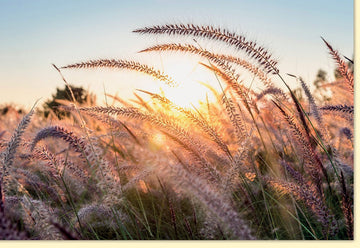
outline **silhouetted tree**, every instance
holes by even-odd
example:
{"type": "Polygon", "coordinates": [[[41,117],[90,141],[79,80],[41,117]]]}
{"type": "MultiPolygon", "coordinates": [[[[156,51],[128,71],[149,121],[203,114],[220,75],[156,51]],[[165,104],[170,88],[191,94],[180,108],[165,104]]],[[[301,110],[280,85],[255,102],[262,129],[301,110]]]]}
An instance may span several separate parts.
{"type": "Polygon", "coordinates": [[[321,69],[319,69],[317,73],[316,77],[313,83],[316,88],[317,89],[321,87],[321,84],[327,81],[327,72],[321,69]]]}
{"type": "MultiPolygon", "coordinates": [[[[52,99],[44,103],[43,108],[44,106],[44,116],[46,117],[50,114],[50,109],[56,114],[59,119],[66,117],[69,113],[62,111],[58,108],[61,104],[59,102],[55,101],[59,99],[64,100],[73,101],[70,90],[66,85],[63,89],[57,88],[56,90],[56,94],[52,95],[52,99]]],[[[75,99],[77,103],[82,104],[86,102],[94,103],[94,98],[90,95],[88,91],[87,91],[81,87],[77,87],[70,85],[70,87],[74,95],[75,99]]]]}
{"type": "Polygon", "coordinates": [[[331,99],[329,91],[325,88],[321,86],[324,86],[322,85],[328,83],[327,72],[321,69],[319,69],[317,73],[316,77],[313,83],[315,87],[315,89],[313,93],[314,96],[317,100],[319,104],[323,104],[322,103],[330,100],[331,99]]]}

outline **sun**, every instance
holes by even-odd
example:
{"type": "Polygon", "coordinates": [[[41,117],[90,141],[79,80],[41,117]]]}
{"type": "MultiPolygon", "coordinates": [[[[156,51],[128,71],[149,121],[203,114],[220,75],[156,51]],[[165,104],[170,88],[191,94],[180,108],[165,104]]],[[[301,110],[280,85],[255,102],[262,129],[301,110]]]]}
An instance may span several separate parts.
{"type": "Polygon", "coordinates": [[[184,108],[190,108],[193,106],[198,107],[203,103],[207,101],[207,95],[210,95],[209,94],[206,88],[195,81],[196,82],[184,82],[175,88],[164,88],[160,89],[164,92],[165,97],[172,101],[175,104],[184,108]]]}
{"type": "Polygon", "coordinates": [[[174,78],[177,83],[177,85],[173,87],[165,86],[160,87],[161,92],[163,92],[165,97],[172,101],[175,104],[185,108],[198,107],[203,103],[206,103],[207,101],[212,102],[215,100],[215,96],[204,84],[214,86],[215,82],[215,77],[213,73],[199,64],[195,59],[192,63],[185,63],[175,62],[167,64],[165,71],[169,75],[174,78]]]}

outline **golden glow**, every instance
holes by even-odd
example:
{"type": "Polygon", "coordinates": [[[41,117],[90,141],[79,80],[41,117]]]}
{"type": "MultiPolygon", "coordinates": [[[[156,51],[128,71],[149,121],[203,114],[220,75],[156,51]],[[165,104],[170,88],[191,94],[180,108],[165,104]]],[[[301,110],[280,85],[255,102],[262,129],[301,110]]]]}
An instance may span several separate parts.
{"type": "Polygon", "coordinates": [[[162,133],[158,132],[159,133],[156,133],[152,136],[150,141],[148,145],[149,149],[151,149],[153,151],[166,150],[168,148],[166,144],[166,138],[162,133]]]}
{"type": "Polygon", "coordinates": [[[181,107],[190,108],[193,106],[197,107],[199,106],[201,102],[206,102],[206,93],[204,89],[204,87],[197,85],[196,82],[192,84],[194,85],[184,84],[179,85],[179,87],[173,88],[162,89],[166,97],[170,100],[175,104],[181,106],[181,107]]]}
{"type": "Polygon", "coordinates": [[[156,146],[160,146],[164,144],[165,140],[165,139],[164,135],[160,133],[157,133],[153,136],[152,141],[156,146]]]}
{"type": "Polygon", "coordinates": [[[247,172],[246,174],[245,172],[245,176],[248,180],[253,181],[255,180],[256,176],[256,174],[251,172],[247,172]]]}
{"type": "Polygon", "coordinates": [[[174,103],[182,107],[189,108],[193,106],[198,107],[203,103],[206,103],[206,99],[208,96],[209,101],[213,101],[215,99],[213,95],[206,86],[201,85],[200,81],[205,82],[214,81],[215,78],[213,73],[207,69],[203,67],[197,62],[191,63],[177,63],[175,62],[167,64],[165,69],[163,70],[167,73],[177,82],[177,86],[173,87],[165,86],[161,87],[161,91],[164,93],[165,97],[172,101],[174,103]]]}
{"type": "Polygon", "coordinates": [[[148,191],[148,189],[144,181],[143,180],[139,180],[139,186],[143,193],[147,193],[148,191]]]}

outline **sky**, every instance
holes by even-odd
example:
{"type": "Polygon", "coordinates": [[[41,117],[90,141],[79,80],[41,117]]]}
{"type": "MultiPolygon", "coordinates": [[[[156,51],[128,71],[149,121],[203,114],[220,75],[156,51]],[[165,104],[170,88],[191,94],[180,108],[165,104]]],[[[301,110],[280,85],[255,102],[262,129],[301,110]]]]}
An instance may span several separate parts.
{"type": "MultiPolygon", "coordinates": [[[[69,64],[92,59],[109,58],[135,60],[159,67],[179,74],[179,68],[193,71],[197,64],[188,63],[190,67],[180,66],[180,62],[187,64],[186,60],[172,55],[167,57],[154,54],[137,54],[139,50],[165,41],[175,42],[168,37],[143,36],[131,32],[137,28],[161,24],[176,23],[188,23],[219,26],[239,33],[269,49],[279,61],[280,74],[290,73],[303,77],[310,85],[320,68],[328,72],[331,80],[334,64],[320,37],[324,37],[330,44],[342,54],[350,58],[354,56],[354,20],[352,0],[227,0],[218,1],[212,0],[124,0],[120,1],[70,0],[57,1],[53,0],[0,0],[0,103],[15,103],[29,108],[39,99],[46,102],[55,92],[57,87],[64,88],[64,83],[58,73],[51,65],[53,63],[60,67],[69,64]]],[[[104,92],[128,98],[134,90],[138,89],[159,86],[156,82],[149,82],[147,78],[133,72],[97,70],[63,71],[69,83],[83,87],[99,94],[98,102],[103,103],[104,92]]],[[[191,80],[208,80],[193,72],[191,80]]],[[[208,45],[206,41],[201,41],[204,46],[208,45]]],[[[193,91],[202,90],[195,87],[193,91]]],[[[182,80],[182,74],[177,76],[182,80]]]]}

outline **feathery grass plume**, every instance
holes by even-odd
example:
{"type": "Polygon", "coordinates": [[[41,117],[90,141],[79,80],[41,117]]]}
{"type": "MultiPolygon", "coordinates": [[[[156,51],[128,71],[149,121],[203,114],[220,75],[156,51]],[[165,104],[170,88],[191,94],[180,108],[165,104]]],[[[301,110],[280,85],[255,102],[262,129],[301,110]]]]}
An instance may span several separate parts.
{"type": "Polygon", "coordinates": [[[67,173],[68,173],[78,181],[82,183],[87,183],[90,177],[87,171],[81,168],[73,162],[68,159],[60,158],[59,161],[59,163],[63,172],[61,173],[62,177],[65,171],[64,172],[65,168],[67,173]]]}
{"type": "Polygon", "coordinates": [[[348,114],[352,118],[353,118],[354,112],[354,106],[342,105],[329,105],[319,108],[324,111],[339,112],[348,114]]]}
{"type": "Polygon", "coordinates": [[[302,127],[304,128],[305,132],[306,135],[309,140],[313,139],[311,135],[310,134],[310,129],[307,121],[305,120],[307,119],[310,123],[310,120],[308,116],[300,103],[293,92],[293,91],[290,90],[291,95],[290,93],[292,99],[294,103],[299,117],[301,121],[302,127]],[[305,118],[306,116],[307,118],[305,118]]]}
{"type": "Polygon", "coordinates": [[[79,237],[74,233],[62,224],[61,224],[57,221],[52,218],[50,221],[53,226],[62,234],[63,238],[63,239],[68,240],[79,240],[79,237]]]}
{"type": "MultiPolygon", "coordinates": [[[[250,159],[248,154],[249,148],[249,142],[251,135],[249,135],[242,143],[239,147],[235,156],[234,157],[234,163],[232,163],[230,168],[226,170],[222,178],[222,186],[224,190],[224,194],[231,194],[235,191],[240,190],[245,197],[243,198],[250,202],[251,202],[251,198],[247,189],[246,188],[247,185],[244,185],[244,179],[250,174],[254,174],[252,169],[247,166],[246,162],[250,159]]],[[[251,204],[250,208],[255,211],[253,206],[251,204]]]]}
{"type": "Polygon", "coordinates": [[[178,85],[174,80],[167,75],[158,70],[155,69],[147,65],[141,64],[137,62],[132,61],[109,59],[102,59],[98,60],[91,60],[86,62],[82,62],[61,67],[61,69],[70,69],[91,68],[104,67],[111,68],[115,68],[132,70],[147,74],[155,78],[156,79],[164,82],[170,86],[174,86],[178,85]]]}
{"type": "MultiPolygon", "coordinates": [[[[267,149],[263,138],[260,131],[259,127],[256,122],[252,109],[258,114],[260,113],[255,101],[252,100],[249,96],[249,91],[251,90],[246,90],[245,86],[240,85],[237,80],[239,76],[235,74],[234,69],[233,71],[229,65],[222,66],[223,71],[213,65],[210,67],[201,63],[199,63],[212,70],[221,77],[231,89],[234,92],[239,96],[243,103],[246,109],[250,115],[260,136],[261,141],[265,149],[267,149]]],[[[247,137],[247,133],[245,125],[245,120],[242,122],[238,115],[236,118],[235,109],[236,108],[232,108],[233,104],[232,103],[232,98],[237,102],[235,97],[233,97],[228,99],[224,93],[223,99],[227,110],[229,114],[230,119],[235,126],[236,132],[241,133],[243,137],[238,136],[238,141],[240,145],[241,139],[247,137]],[[239,121],[241,121],[239,126],[237,126],[239,121]],[[236,128],[241,127],[240,130],[236,128]]],[[[237,104],[238,109],[241,111],[240,105],[237,104]]]]}
{"type": "Polygon", "coordinates": [[[125,108],[103,107],[92,107],[88,108],[84,107],[78,110],[88,113],[93,113],[108,114],[119,115],[134,119],[137,119],[142,121],[146,121],[156,126],[161,128],[161,130],[165,135],[178,144],[186,151],[191,155],[191,157],[196,164],[200,165],[203,170],[210,176],[209,180],[219,180],[220,176],[219,172],[210,164],[207,161],[202,154],[205,154],[203,145],[192,137],[189,132],[179,125],[166,115],[146,113],[139,110],[135,108],[125,108]]]}
{"type": "MultiPolygon", "coordinates": [[[[323,224],[325,224],[326,229],[330,228],[330,232],[337,232],[339,228],[334,226],[330,227],[328,225],[328,224],[332,225],[335,223],[329,223],[331,222],[326,223],[324,220],[323,214],[328,215],[331,219],[332,222],[335,222],[335,219],[333,215],[330,215],[329,209],[326,207],[325,203],[321,200],[321,196],[317,195],[314,188],[310,184],[305,181],[305,178],[288,163],[286,161],[282,160],[280,163],[291,176],[293,178],[294,178],[300,188],[300,195],[308,206],[314,211],[320,215],[318,218],[323,224]],[[318,208],[315,207],[318,206],[318,208]]],[[[325,231],[325,228],[322,230],[325,231]]]]}
{"type": "Polygon", "coordinates": [[[143,28],[134,30],[133,32],[143,34],[157,34],[180,35],[189,35],[223,42],[245,52],[250,58],[256,59],[260,66],[262,66],[267,72],[271,72],[277,74],[278,70],[276,67],[277,63],[278,62],[271,58],[271,54],[264,48],[258,45],[252,41],[247,41],[245,37],[231,32],[225,29],[217,28],[210,26],[199,26],[191,24],[183,25],[185,24],[168,24],[170,25],[147,27],[143,28]]]}
{"type": "Polygon", "coordinates": [[[170,107],[186,115],[188,118],[190,120],[196,124],[198,124],[201,129],[220,147],[220,149],[224,151],[228,156],[232,161],[232,156],[230,151],[229,151],[228,147],[216,131],[214,127],[209,124],[203,117],[199,116],[194,113],[190,109],[186,109],[182,107],[175,104],[165,97],[163,97],[157,94],[142,90],[138,90],[144,93],[148,94],[154,99],[156,99],[170,107]]]}
{"type": "Polygon", "coordinates": [[[346,63],[341,58],[338,51],[334,50],[332,46],[322,37],[321,38],[324,42],[328,48],[330,53],[337,64],[340,74],[344,77],[349,86],[352,93],[354,93],[354,77],[352,73],[350,71],[346,63]]]}
{"type": "Polygon", "coordinates": [[[163,130],[162,133],[166,135],[169,139],[170,140],[176,143],[182,149],[188,153],[188,156],[186,156],[186,159],[181,159],[177,154],[173,152],[173,154],[178,161],[187,166],[187,169],[189,169],[193,172],[200,176],[205,177],[210,181],[219,181],[221,177],[220,173],[217,170],[217,169],[210,164],[202,157],[200,157],[200,153],[198,151],[194,151],[194,148],[193,148],[188,144],[176,135],[171,133],[171,132],[163,130]]]}
{"type": "Polygon", "coordinates": [[[203,203],[205,208],[209,210],[221,220],[220,224],[226,228],[232,234],[232,238],[240,240],[254,239],[254,238],[248,225],[238,214],[233,208],[229,202],[229,200],[219,193],[212,187],[203,180],[184,169],[181,165],[168,165],[158,172],[165,177],[169,183],[173,184],[176,189],[188,194],[193,195],[198,200],[203,203]]]}
{"type": "Polygon", "coordinates": [[[164,130],[165,131],[162,131],[166,136],[179,145],[183,149],[188,152],[191,156],[190,158],[187,158],[187,163],[182,163],[182,160],[175,154],[174,154],[177,159],[183,164],[186,164],[188,169],[197,174],[197,175],[207,179],[209,181],[215,182],[219,182],[221,180],[221,176],[220,172],[216,169],[216,167],[211,164],[208,163],[206,159],[199,155],[205,153],[205,151],[200,152],[198,151],[194,152],[194,148],[189,145],[183,141],[175,135],[169,132],[164,130]],[[200,169],[198,166],[195,165],[200,165],[200,169]]]}
{"type": "MultiPolygon", "coordinates": [[[[353,123],[344,125],[328,117],[344,116],[353,120],[353,100],[348,98],[342,102],[344,91],[333,89],[335,103],[318,109],[305,82],[300,82],[309,100],[310,114],[302,107],[303,101],[297,98],[278,72],[271,56],[259,46],[225,30],[191,25],[156,26],[157,30],[135,30],[141,33],[160,33],[202,37],[217,44],[224,42],[231,46],[233,54],[219,54],[188,44],[165,44],[147,48],[142,52],[159,51],[176,51],[195,56],[208,62],[205,67],[213,71],[221,89],[220,93],[205,83],[217,99],[215,103],[203,102],[200,109],[189,109],[178,106],[162,95],[139,90],[151,96],[150,102],[144,101],[143,94],[135,94],[134,105],[115,97],[112,105],[121,103],[122,108],[108,107],[78,107],[73,94],[74,105],[62,107],[68,111],[76,111],[80,119],[64,119],[50,127],[31,121],[33,126],[40,126],[29,142],[24,142],[24,134],[17,149],[24,147],[25,152],[16,152],[8,172],[10,176],[5,200],[0,182],[0,230],[5,203],[6,217],[13,222],[20,222],[33,238],[86,238],[190,239],[231,239],[294,238],[311,239],[353,238],[353,144],[345,139],[353,139],[353,123]],[[273,83],[269,72],[275,73],[288,88],[292,99],[273,83]],[[238,75],[246,70],[250,75],[251,86],[245,86],[238,75]],[[332,136],[323,143],[321,125],[328,126],[332,136]],[[253,90],[253,80],[263,84],[264,90],[259,94],[253,90]],[[81,127],[84,133],[78,135],[77,129],[67,128],[66,124],[72,122],[81,127]],[[50,147],[56,150],[58,141],[67,148],[55,153],[50,152],[50,147]],[[71,234],[64,226],[78,232],[78,237],[71,234]],[[49,145],[49,151],[40,144],[45,141],[49,145]]],[[[138,71],[167,82],[173,80],[154,68],[131,61],[121,60],[92,60],[63,67],[63,69],[106,67],[138,71]]],[[[11,145],[11,140],[1,140],[6,136],[0,127],[0,161],[4,161],[6,149],[11,145]]],[[[0,117],[4,125],[12,123],[8,116],[0,117]]],[[[346,78],[341,78],[342,86],[347,89],[346,78]]]]}
{"type": "Polygon", "coordinates": [[[344,105],[346,104],[342,105],[341,104],[339,105],[327,105],[320,108],[320,110],[324,113],[322,114],[330,115],[344,119],[348,122],[350,126],[353,126],[354,118],[354,106],[344,105]]]}
{"type": "Polygon", "coordinates": [[[3,211],[0,211],[0,240],[28,240],[29,238],[27,234],[27,233],[18,230],[15,223],[14,223],[7,217],[3,211]]]}
{"type": "MultiPolygon", "coordinates": [[[[93,203],[83,206],[77,213],[81,222],[86,228],[90,233],[97,230],[108,231],[112,229],[116,228],[116,223],[114,214],[110,207],[106,205],[102,204],[93,203]]],[[[120,217],[120,221],[123,223],[127,221],[125,216],[120,216],[118,214],[118,218],[120,217]]]]}
{"type": "Polygon", "coordinates": [[[25,131],[31,120],[31,118],[34,113],[35,104],[34,106],[28,114],[24,116],[18,125],[13,134],[5,150],[2,162],[2,167],[0,171],[0,183],[1,185],[2,183],[4,192],[7,190],[6,187],[7,179],[6,179],[9,175],[9,170],[13,164],[14,158],[21,141],[21,138],[25,131]]]}
{"type": "Polygon", "coordinates": [[[142,180],[148,176],[153,172],[153,169],[151,168],[146,168],[141,171],[136,175],[129,180],[129,182],[128,182],[123,186],[123,190],[125,191],[130,189],[134,187],[140,180],[142,180]]]}
{"type": "Polygon", "coordinates": [[[49,137],[58,138],[63,140],[69,144],[75,151],[81,153],[85,150],[85,146],[84,141],[77,137],[76,137],[72,131],[69,131],[62,127],[58,126],[50,126],[45,128],[44,128],[39,131],[34,138],[31,144],[31,150],[33,150],[37,144],[39,142],[44,139],[49,137]]]}
{"type": "Polygon", "coordinates": [[[321,113],[318,108],[314,98],[310,91],[310,90],[301,77],[300,76],[299,80],[302,87],[308,99],[310,104],[311,112],[315,118],[316,122],[317,120],[319,130],[319,134],[320,138],[325,140],[326,141],[330,140],[329,139],[329,135],[327,131],[324,127],[323,119],[321,113]]]}
{"type": "Polygon", "coordinates": [[[201,154],[202,146],[191,137],[187,131],[168,118],[164,116],[157,115],[148,113],[144,113],[139,110],[135,108],[126,108],[104,107],[91,107],[87,108],[83,107],[84,108],[80,108],[80,111],[87,112],[93,112],[97,113],[119,115],[130,118],[137,119],[143,121],[147,121],[161,128],[168,133],[174,134],[176,137],[189,147],[192,152],[202,163],[206,164],[206,162],[201,154]]]}
{"type": "Polygon", "coordinates": [[[306,166],[309,171],[312,178],[314,185],[315,183],[321,196],[323,191],[321,181],[322,181],[320,176],[319,171],[323,171],[322,172],[330,186],[330,183],[328,175],[326,170],[309,142],[309,139],[303,133],[296,123],[293,116],[288,115],[283,109],[280,105],[273,101],[273,102],[278,108],[285,119],[289,125],[293,134],[301,148],[303,156],[306,161],[306,166]]]}
{"type": "Polygon", "coordinates": [[[154,112],[154,111],[150,106],[144,99],[134,92],[134,94],[133,92],[134,96],[139,100],[137,101],[133,101],[135,102],[144,108],[149,112],[152,113],[150,112],[154,112]]]}
{"type": "Polygon", "coordinates": [[[246,60],[238,58],[233,56],[221,54],[216,54],[206,50],[198,48],[193,45],[187,44],[183,44],[185,45],[172,43],[168,44],[157,45],[150,47],[140,51],[141,52],[164,51],[175,51],[186,52],[198,55],[205,58],[219,66],[223,66],[226,62],[230,62],[240,66],[247,70],[257,77],[268,89],[273,88],[277,89],[277,94],[281,95],[282,98],[287,99],[287,96],[280,88],[276,88],[269,77],[258,67],[252,64],[246,60]]]}
{"type": "Polygon", "coordinates": [[[213,71],[218,75],[219,75],[222,80],[239,96],[249,113],[251,113],[250,105],[251,106],[253,106],[253,102],[249,99],[247,92],[250,91],[247,89],[242,85],[238,82],[239,75],[235,74],[235,70],[232,69],[230,65],[226,64],[221,65],[221,69],[211,64],[211,66],[205,65],[207,64],[200,63],[200,64],[209,69],[213,71]]]}
{"type": "Polygon", "coordinates": [[[247,137],[246,128],[244,123],[241,119],[240,115],[238,114],[236,110],[233,102],[232,99],[226,97],[224,93],[223,102],[224,105],[225,103],[225,108],[231,122],[235,130],[237,141],[238,144],[241,144],[242,140],[247,137]]]}
{"type": "Polygon", "coordinates": [[[305,83],[303,79],[300,76],[299,80],[302,87],[309,101],[311,109],[311,111],[319,125],[322,126],[322,117],[318,110],[318,108],[315,102],[315,100],[311,93],[309,88],[308,87],[305,83]]]}
{"type": "Polygon", "coordinates": [[[353,209],[353,205],[352,200],[349,195],[349,193],[347,189],[343,173],[341,170],[341,181],[342,197],[341,206],[343,213],[345,217],[346,222],[346,226],[349,238],[349,239],[353,239],[353,235],[354,229],[353,225],[354,225],[353,209]]]}
{"type": "Polygon", "coordinates": [[[354,136],[352,132],[349,128],[345,127],[343,128],[341,128],[340,133],[341,136],[342,134],[345,135],[346,138],[352,142],[353,142],[353,140],[354,136]]]}
{"type": "MultiPolygon", "coordinates": [[[[111,128],[116,129],[125,129],[126,131],[138,145],[141,145],[141,143],[139,139],[136,136],[128,127],[125,123],[113,118],[109,115],[108,114],[104,114],[100,115],[97,113],[86,111],[85,113],[91,117],[107,125],[111,128]]],[[[65,108],[69,111],[71,111],[76,110],[73,108],[65,108]]]]}
{"type": "Polygon", "coordinates": [[[171,219],[171,223],[172,223],[174,229],[175,235],[177,238],[178,240],[178,234],[176,221],[176,217],[173,205],[171,200],[169,200],[169,207],[171,219]]]}
{"type": "Polygon", "coordinates": [[[0,141],[0,148],[3,148],[8,146],[8,142],[2,141],[0,141]]]}
{"type": "MultiPolygon", "coordinates": [[[[321,138],[316,130],[309,117],[296,97],[293,92],[288,85],[281,76],[282,75],[278,74],[279,77],[288,89],[294,102],[301,121],[306,132],[307,137],[310,141],[308,142],[313,141],[320,145],[322,149],[326,154],[333,168],[338,179],[339,181],[339,175],[332,160],[331,156],[324,145],[321,139],[321,138]],[[311,126],[319,139],[317,140],[310,135],[310,130],[307,124],[306,119],[308,120],[311,126]]],[[[321,168],[326,179],[326,180],[331,193],[332,192],[331,188],[330,181],[325,168],[317,155],[314,152],[315,156],[316,164],[320,165],[321,168]]],[[[293,75],[289,74],[288,75],[295,77],[293,75]]],[[[312,145],[310,148],[313,149],[312,145]]],[[[278,107],[280,106],[276,104],[278,107]]]]}
{"type": "Polygon", "coordinates": [[[203,239],[210,240],[215,240],[224,239],[225,234],[223,232],[221,225],[219,225],[219,223],[218,219],[214,214],[210,213],[205,213],[205,219],[199,232],[203,239]]]}
{"type": "Polygon", "coordinates": [[[0,133],[0,139],[3,137],[6,132],[6,130],[2,131],[0,133]]]}
{"type": "Polygon", "coordinates": [[[288,99],[287,98],[284,92],[280,89],[276,87],[270,87],[262,91],[258,94],[257,93],[256,100],[257,101],[258,101],[264,97],[264,96],[269,94],[273,95],[277,96],[275,95],[281,95],[284,99],[288,99]]]}
{"type": "Polygon", "coordinates": [[[327,237],[330,226],[329,226],[333,220],[334,216],[330,215],[329,209],[324,204],[322,197],[318,194],[316,190],[311,187],[307,184],[297,185],[299,184],[284,181],[280,179],[272,178],[265,176],[263,176],[264,181],[280,193],[289,194],[293,195],[297,200],[305,203],[315,215],[317,219],[322,225],[322,227],[324,238],[327,237]]]}
{"type": "Polygon", "coordinates": [[[3,193],[2,187],[2,183],[0,183],[0,213],[3,213],[4,212],[5,204],[5,199],[3,193]]]}
{"type": "Polygon", "coordinates": [[[86,144],[84,152],[86,156],[86,159],[90,165],[94,168],[98,180],[97,185],[104,194],[102,200],[101,198],[103,204],[109,207],[122,201],[122,194],[123,190],[121,186],[119,177],[115,175],[109,163],[105,158],[103,150],[98,146],[92,142],[92,146],[86,144]]]}
{"type": "Polygon", "coordinates": [[[76,99],[73,91],[72,88],[63,75],[59,68],[54,64],[52,64],[53,66],[58,72],[64,82],[68,88],[70,92],[72,99],[74,103],[74,106],[77,111],[79,120],[80,120],[81,126],[83,129],[85,133],[87,138],[90,139],[89,137],[89,133],[86,127],[86,123],[85,121],[80,114],[80,113],[77,108],[77,103],[76,105],[77,100],[76,99]]]}
{"type": "Polygon", "coordinates": [[[66,169],[66,175],[70,174],[70,175],[83,183],[87,182],[89,177],[86,171],[82,169],[67,158],[65,159],[61,158],[57,158],[56,155],[51,152],[44,146],[39,148],[35,147],[29,159],[35,159],[47,161],[47,166],[46,170],[50,172],[51,177],[57,180],[61,180],[61,177],[63,177],[66,169]]]}
{"type": "MultiPolygon", "coordinates": [[[[240,144],[243,139],[247,136],[246,128],[244,123],[241,119],[240,115],[236,112],[235,106],[231,98],[229,98],[224,94],[222,98],[223,104],[225,104],[225,107],[229,116],[229,118],[234,128],[235,128],[236,136],[238,140],[239,144],[240,144]]],[[[201,63],[202,65],[218,74],[223,80],[226,83],[240,96],[247,110],[251,112],[250,108],[248,104],[248,101],[241,88],[237,82],[236,80],[237,79],[230,76],[225,72],[222,71],[216,67],[212,65],[211,67],[201,63]]]]}
{"type": "Polygon", "coordinates": [[[43,202],[39,200],[35,200],[24,195],[22,199],[22,204],[25,211],[24,212],[25,216],[27,213],[34,223],[33,223],[32,227],[39,237],[40,239],[45,240],[61,240],[62,238],[61,234],[58,231],[51,223],[51,219],[54,218],[53,210],[43,202]]]}
{"type": "Polygon", "coordinates": [[[60,173],[58,166],[59,166],[59,163],[55,155],[52,153],[45,147],[40,148],[34,147],[33,152],[31,156],[31,158],[36,159],[44,160],[48,161],[49,170],[51,174],[54,178],[58,178],[60,173]]]}
{"type": "Polygon", "coordinates": [[[305,180],[300,172],[299,172],[293,168],[290,164],[283,160],[282,159],[280,163],[284,169],[288,172],[295,181],[301,185],[303,185],[305,184],[305,180]]]}
{"type": "Polygon", "coordinates": [[[52,179],[58,179],[53,177],[48,177],[46,172],[42,170],[42,164],[40,163],[36,165],[41,171],[41,176],[39,176],[32,171],[20,168],[14,168],[12,171],[14,182],[18,185],[14,186],[20,188],[19,192],[26,194],[36,191],[37,193],[37,197],[45,196],[55,204],[62,203],[62,199],[61,198],[63,194],[63,190],[59,187],[57,183],[53,183],[52,179]],[[44,177],[46,178],[44,182],[44,177]]]}
{"type": "MultiPolygon", "coordinates": [[[[337,165],[336,168],[338,171],[342,171],[347,179],[351,178],[352,181],[354,177],[354,165],[352,164],[351,166],[347,164],[346,164],[342,161],[340,152],[338,150],[335,146],[331,146],[331,151],[334,163],[337,165]]],[[[329,172],[334,173],[334,167],[331,166],[331,164],[327,164],[327,169],[329,172]]],[[[341,178],[340,176],[340,180],[337,182],[341,184],[341,178]]],[[[351,152],[353,157],[353,149],[351,152]]]]}

